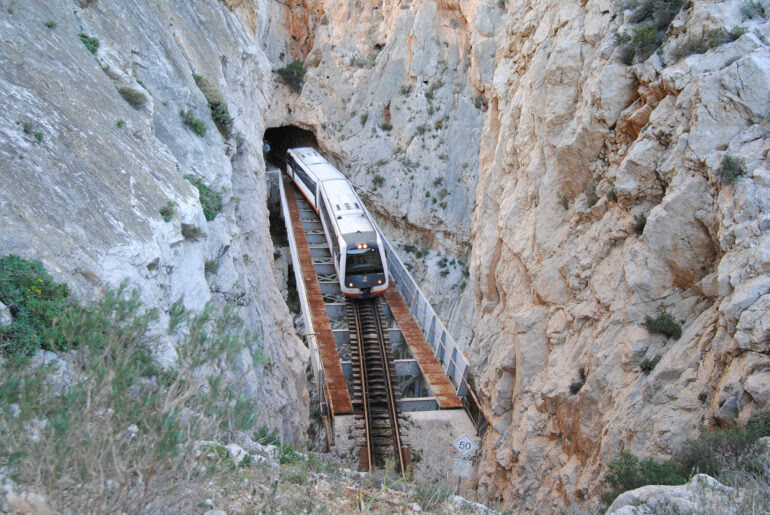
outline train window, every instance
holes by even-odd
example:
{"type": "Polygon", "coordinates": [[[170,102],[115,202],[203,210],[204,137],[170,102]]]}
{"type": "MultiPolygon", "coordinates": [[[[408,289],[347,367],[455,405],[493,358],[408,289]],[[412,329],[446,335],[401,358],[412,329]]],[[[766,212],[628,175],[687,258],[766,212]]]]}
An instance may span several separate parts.
{"type": "Polygon", "coordinates": [[[383,268],[378,249],[371,248],[364,251],[348,252],[346,260],[346,275],[360,275],[376,273],[383,273],[383,268]]]}

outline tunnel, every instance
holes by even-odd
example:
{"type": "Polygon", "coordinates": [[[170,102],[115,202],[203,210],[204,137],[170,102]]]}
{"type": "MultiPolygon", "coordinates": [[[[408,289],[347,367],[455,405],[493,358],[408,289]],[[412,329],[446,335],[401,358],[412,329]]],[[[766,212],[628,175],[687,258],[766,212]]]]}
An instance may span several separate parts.
{"type": "Polygon", "coordinates": [[[263,142],[269,145],[269,150],[265,156],[267,161],[271,162],[283,169],[284,161],[284,157],[288,148],[303,147],[311,147],[321,152],[319,145],[313,132],[293,125],[288,125],[279,127],[266,129],[263,139],[263,142]]]}

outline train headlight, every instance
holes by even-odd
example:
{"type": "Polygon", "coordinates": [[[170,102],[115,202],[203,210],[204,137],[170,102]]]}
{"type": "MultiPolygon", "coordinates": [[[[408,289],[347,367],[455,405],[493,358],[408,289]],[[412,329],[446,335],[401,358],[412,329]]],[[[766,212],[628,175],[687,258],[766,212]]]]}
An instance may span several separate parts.
{"type": "Polygon", "coordinates": [[[348,286],[352,288],[353,286],[354,288],[354,285],[351,281],[350,283],[349,281],[348,286]]]}
{"type": "Polygon", "coordinates": [[[382,285],[381,284],[383,283],[382,279],[380,279],[378,280],[378,284],[382,285]]]}

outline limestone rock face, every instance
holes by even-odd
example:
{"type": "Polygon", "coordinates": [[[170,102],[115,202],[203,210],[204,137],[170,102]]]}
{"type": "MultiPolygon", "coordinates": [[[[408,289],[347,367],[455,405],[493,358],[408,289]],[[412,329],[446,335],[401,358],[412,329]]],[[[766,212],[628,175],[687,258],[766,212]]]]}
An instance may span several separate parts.
{"type": "MultiPolygon", "coordinates": [[[[244,2],[228,2],[241,6],[245,22],[217,1],[134,1],[100,0],[82,8],[75,2],[46,2],[42,0],[18,3],[0,13],[0,174],[0,251],[42,261],[57,280],[68,283],[80,299],[94,299],[103,285],[116,285],[125,279],[138,288],[146,307],[158,308],[164,318],[170,305],[181,298],[188,308],[198,310],[208,301],[233,305],[257,337],[252,345],[262,347],[271,364],[250,373],[249,390],[260,399],[260,423],[280,429],[287,440],[305,441],[308,401],[305,383],[306,350],[294,333],[289,313],[270,273],[273,249],[269,233],[261,139],[271,80],[270,63],[252,35],[249,20],[253,15],[244,2]],[[192,77],[198,73],[228,106],[234,122],[230,137],[223,137],[213,123],[204,95],[192,77]],[[185,177],[189,173],[223,195],[223,210],[211,222],[205,219],[196,190],[185,177]],[[207,125],[205,136],[199,137],[182,123],[182,110],[189,109],[207,125]],[[99,47],[92,54],[78,37],[79,32],[99,39],[99,47]],[[176,207],[168,223],[158,211],[169,202],[176,207]],[[133,104],[121,97],[119,87],[133,90],[133,104]]],[[[157,351],[166,362],[174,360],[173,342],[167,342],[157,351]]]]}
{"type": "Polygon", "coordinates": [[[471,281],[476,308],[472,360],[489,428],[483,440],[483,459],[477,479],[483,493],[521,511],[548,511],[564,505],[596,505],[607,464],[623,449],[644,457],[669,457],[686,437],[695,436],[699,424],[733,424],[768,405],[768,320],[770,213],[767,158],[770,147],[766,118],[770,110],[767,38],[770,25],[765,19],[741,20],[739,1],[710,4],[696,2],[677,16],[662,52],[635,66],[624,66],[613,34],[629,27],[610,1],[506,1],[507,12],[497,30],[497,60],[480,149],[480,171],[472,229],[471,281]],[[676,61],[671,49],[702,27],[730,29],[741,22],[747,32],[734,42],[676,61]],[[665,310],[683,326],[679,340],[648,332],[639,324],[665,310]],[[726,154],[740,159],[746,172],[733,183],[721,181],[718,171],[726,154]],[[644,359],[660,361],[648,376],[639,367],[644,359]],[[632,226],[644,214],[647,223],[638,235],[632,226]]]}

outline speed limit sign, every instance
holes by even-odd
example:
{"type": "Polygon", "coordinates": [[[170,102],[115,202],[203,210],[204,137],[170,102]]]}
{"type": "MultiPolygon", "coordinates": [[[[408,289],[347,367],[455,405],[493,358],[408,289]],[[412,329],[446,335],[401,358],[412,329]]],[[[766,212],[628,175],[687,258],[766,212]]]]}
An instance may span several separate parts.
{"type": "Polygon", "coordinates": [[[466,434],[465,434],[459,438],[452,443],[452,446],[464,457],[474,454],[477,449],[478,449],[478,445],[466,434]]]}

